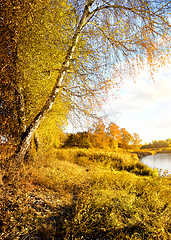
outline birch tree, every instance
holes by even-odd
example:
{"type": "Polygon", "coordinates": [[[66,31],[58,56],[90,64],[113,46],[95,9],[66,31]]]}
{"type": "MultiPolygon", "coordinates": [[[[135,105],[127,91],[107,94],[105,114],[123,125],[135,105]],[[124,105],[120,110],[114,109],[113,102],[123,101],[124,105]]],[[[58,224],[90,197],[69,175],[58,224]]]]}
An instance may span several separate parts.
{"type": "MultiPolygon", "coordinates": [[[[31,9],[24,19],[20,27],[20,36],[18,39],[18,67],[23,76],[24,76],[20,83],[25,94],[25,111],[26,119],[25,117],[26,126],[28,127],[36,115],[41,109],[48,98],[56,81],[56,77],[67,52],[66,45],[68,45],[70,40],[68,36],[72,31],[72,27],[70,23],[74,21],[73,16],[75,15],[70,10],[70,5],[66,3],[66,1],[46,1],[34,1],[30,3],[31,9]]],[[[60,91],[58,98],[53,106],[39,126],[37,131],[42,148],[47,148],[53,145],[58,146],[61,133],[61,127],[66,121],[69,101],[68,103],[60,91]]]]}
{"type": "MultiPolygon", "coordinates": [[[[146,61],[150,67],[151,71],[155,70],[155,67],[165,63],[167,53],[170,49],[169,43],[170,37],[169,32],[170,28],[169,21],[169,17],[171,6],[171,2],[167,0],[162,1],[144,0],[110,0],[106,1],[102,0],[84,0],[82,1],[69,1],[68,3],[75,15],[75,21],[71,22],[72,29],[68,35],[68,41],[63,50],[64,53],[62,62],[60,62],[53,86],[46,100],[41,108],[35,115],[22,135],[21,141],[13,157],[16,162],[21,162],[31,141],[32,136],[44,118],[45,118],[55,102],[61,95],[61,91],[63,96],[69,99],[77,109],[87,111],[87,106],[92,109],[95,103],[101,103],[107,91],[111,86],[115,86],[114,80],[118,73],[122,77],[124,73],[131,74],[135,71],[135,66],[146,61]]],[[[52,73],[53,69],[46,69],[45,73],[52,73]]],[[[63,25],[61,31],[65,31],[65,25],[63,25]]],[[[60,22],[60,15],[56,20],[60,22]]]]}
{"type": "MultiPolygon", "coordinates": [[[[64,60],[67,49],[63,51],[69,40],[66,36],[67,32],[71,29],[70,23],[72,20],[72,13],[69,14],[69,5],[64,1],[60,1],[56,2],[46,1],[41,2],[36,0],[22,1],[2,0],[0,12],[2,17],[1,22],[2,29],[0,37],[0,57],[0,75],[1,79],[0,86],[1,93],[0,98],[1,102],[0,109],[0,117],[1,129],[0,134],[10,143],[16,144],[20,142],[23,133],[30,124],[47,99],[52,89],[56,79],[56,73],[64,60]],[[57,25],[56,21],[60,14],[61,20],[57,25]],[[68,31],[63,31],[66,27],[68,31]],[[62,26],[65,26],[61,32],[62,26]],[[50,73],[49,69],[53,70],[50,73]]],[[[50,139],[53,134],[59,132],[60,127],[66,120],[67,103],[64,98],[58,97],[57,103],[53,107],[53,108],[46,118],[41,124],[39,131],[42,141],[45,145],[45,139],[50,139]],[[47,128],[46,121],[50,122],[47,128]]]]}

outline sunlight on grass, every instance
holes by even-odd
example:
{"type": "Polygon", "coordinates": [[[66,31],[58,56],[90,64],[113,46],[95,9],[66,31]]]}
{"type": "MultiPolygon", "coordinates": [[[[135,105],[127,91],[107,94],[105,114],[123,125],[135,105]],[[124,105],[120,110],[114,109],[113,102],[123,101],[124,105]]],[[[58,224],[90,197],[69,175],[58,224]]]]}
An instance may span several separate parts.
{"type": "Polygon", "coordinates": [[[68,236],[74,236],[76,240],[81,238],[85,239],[89,236],[96,238],[100,237],[110,239],[115,236],[115,239],[136,239],[133,237],[137,236],[137,239],[169,239],[168,224],[170,224],[169,216],[171,210],[169,206],[171,198],[170,197],[169,187],[163,187],[161,192],[162,181],[161,186],[157,180],[146,177],[147,178],[138,177],[133,174],[125,172],[110,171],[100,169],[102,170],[94,172],[94,176],[92,186],[88,192],[80,193],[76,207],[75,214],[72,221],[68,223],[68,236]]]}
{"type": "Polygon", "coordinates": [[[168,240],[171,236],[171,206],[170,177],[159,177],[154,170],[140,163],[136,155],[125,151],[114,152],[105,150],[96,150],[78,149],[52,149],[45,153],[41,153],[31,161],[25,163],[20,173],[21,179],[19,181],[20,187],[16,188],[15,194],[7,196],[3,199],[3,203],[9,210],[5,221],[10,223],[10,234],[6,226],[4,234],[14,240],[18,233],[18,227],[22,228],[21,236],[31,236],[25,239],[33,239],[39,236],[45,239],[62,239],[66,240],[73,239],[117,239],[122,240],[129,239],[156,240],[154,239],[168,240]]]}

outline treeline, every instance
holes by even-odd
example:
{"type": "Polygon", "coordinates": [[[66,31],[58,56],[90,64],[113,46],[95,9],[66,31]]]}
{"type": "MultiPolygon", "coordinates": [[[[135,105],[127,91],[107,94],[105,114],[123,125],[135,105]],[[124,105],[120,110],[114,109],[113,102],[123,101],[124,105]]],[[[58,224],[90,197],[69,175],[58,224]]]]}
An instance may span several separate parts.
{"type": "Polygon", "coordinates": [[[141,149],[145,149],[158,148],[166,148],[171,147],[171,138],[164,140],[155,140],[148,144],[147,143],[141,147],[141,149]]]}
{"type": "Polygon", "coordinates": [[[106,127],[104,123],[100,120],[94,125],[92,129],[83,132],[79,132],[75,134],[71,133],[67,135],[64,141],[63,147],[68,147],[89,148],[106,148],[117,149],[118,147],[126,149],[136,149],[136,150],[140,148],[141,141],[142,141],[137,133],[135,133],[132,135],[124,128],[119,129],[119,126],[112,122],[106,127]]]}

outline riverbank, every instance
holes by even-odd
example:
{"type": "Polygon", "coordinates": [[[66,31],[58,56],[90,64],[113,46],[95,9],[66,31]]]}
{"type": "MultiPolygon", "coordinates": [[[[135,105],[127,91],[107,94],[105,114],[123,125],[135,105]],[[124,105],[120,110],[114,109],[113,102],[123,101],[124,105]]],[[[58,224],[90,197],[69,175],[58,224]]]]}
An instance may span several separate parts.
{"type": "Polygon", "coordinates": [[[136,151],[131,152],[137,154],[137,155],[139,159],[140,159],[146,156],[151,155],[155,155],[156,153],[156,151],[152,150],[139,150],[137,151],[136,151]]]}
{"type": "Polygon", "coordinates": [[[0,198],[0,237],[5,240],[22,239],[38,239],[42,240],[58,239],[62,240],[77,239],[134,239],[169,239],[171,235],[170,230],[170,209],[171,195],[170,190],[171,178],[159,178],[156,172],[148,167],[140,163],[136,154],[126,152],[121,150],[114,152],[105,150],[81,149],[50,149],[47,153],[42,153],[30,162],[25,163],[14,178],[2,183],[0,198]]]}
{"type": "Polygon", "coordinates": [[[154,155],[158,153],[171,153],[171,148],[154,148],[150,149],[140,149],[137,151],[129,151],[136,154],[137,154],[138,158],[140,159],[146,156],[150,155],[154,155]]]}
{"type": "Polygon", "coordinates": [[[156,153],[171,153],[171,148],[161,148],[159,149],[155,149],[156,153]]]}

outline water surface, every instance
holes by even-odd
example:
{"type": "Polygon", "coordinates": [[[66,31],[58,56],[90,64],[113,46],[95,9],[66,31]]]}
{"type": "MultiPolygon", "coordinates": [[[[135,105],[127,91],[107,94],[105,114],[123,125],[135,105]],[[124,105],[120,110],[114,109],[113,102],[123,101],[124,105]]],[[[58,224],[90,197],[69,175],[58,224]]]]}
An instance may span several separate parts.
{"type": "Polygon", "coordinates": [[[141,159],[141,162],[145,164],[154,169],[155,168],[156,168],[159,170],[157,171],[161,171],[161,175],[165,170],[168,170],[168,173],[171,174],[171,153],[163,153],[159,154],[146,156],[141,159]]]}

